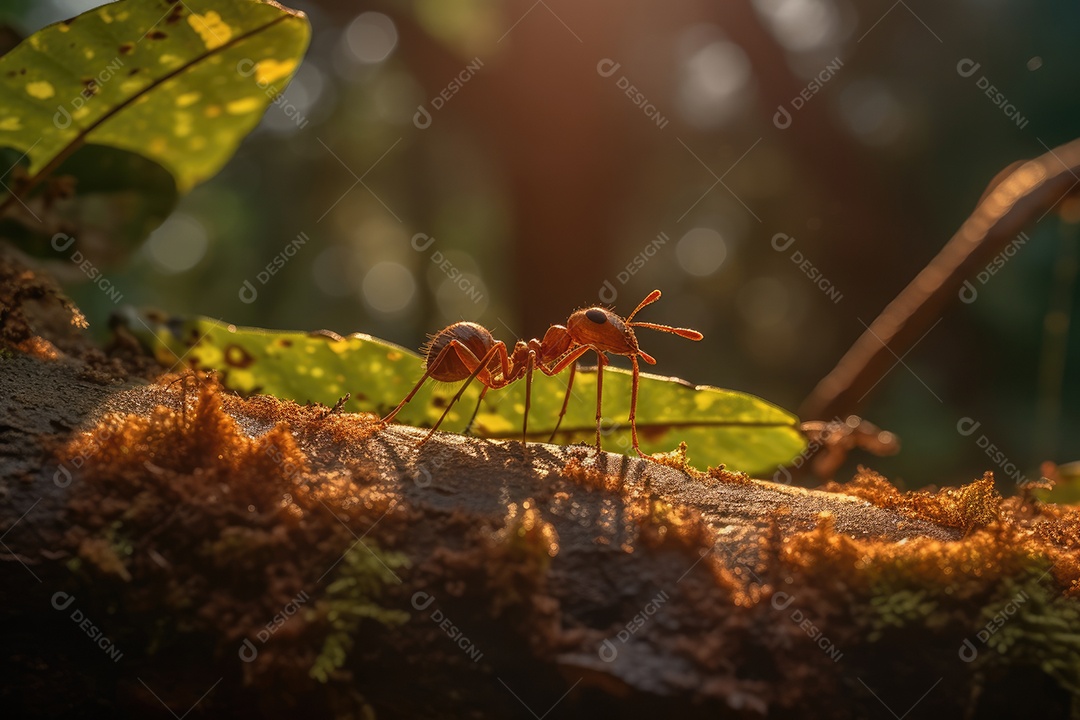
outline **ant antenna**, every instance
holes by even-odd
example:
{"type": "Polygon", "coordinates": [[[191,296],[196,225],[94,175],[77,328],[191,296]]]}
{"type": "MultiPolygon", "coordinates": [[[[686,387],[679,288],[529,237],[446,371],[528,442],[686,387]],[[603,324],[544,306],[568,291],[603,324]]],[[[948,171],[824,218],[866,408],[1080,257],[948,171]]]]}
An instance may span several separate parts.
{"type": "Polygon", "coordinates": [[[661,296],[661,291],[657,289],[651,292],[626,319],[627,325],[647,328],[663,332],[674,334],[687,339],[698,341],[702,340],[704,336],[699,332],[695,330],[684,328],[678,328],[670,326],[646,322],[631,322],[632,318],[641,310],[645,307],[657,301],[661,296]]]}

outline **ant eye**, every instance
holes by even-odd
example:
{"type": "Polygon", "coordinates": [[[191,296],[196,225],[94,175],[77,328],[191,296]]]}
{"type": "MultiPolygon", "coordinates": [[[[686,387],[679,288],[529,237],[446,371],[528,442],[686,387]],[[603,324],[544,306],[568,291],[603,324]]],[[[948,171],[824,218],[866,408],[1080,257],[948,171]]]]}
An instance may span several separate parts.
{"type": "Polygon", "coordinates": [[[607,319],[606,315],[601,309],[594,308],[586,311],[585,316],[591,321],[597,324],[604,324],[607,319]]]}

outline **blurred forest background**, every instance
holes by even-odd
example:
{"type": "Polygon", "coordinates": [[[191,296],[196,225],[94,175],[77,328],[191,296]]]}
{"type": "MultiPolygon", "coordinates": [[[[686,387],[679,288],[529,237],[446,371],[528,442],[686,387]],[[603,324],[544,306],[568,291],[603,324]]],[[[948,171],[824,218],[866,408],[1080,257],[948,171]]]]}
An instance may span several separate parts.
{"type": "MultiPolygon", "coordinates": [[[[450,321],[481,322],[506,341],[537,336],[578,307],[610,300],[624,316],[654,287],[665,294],[641,319],[698,328],[706,339],[690,348],[679,338],[641,331],[642,345],[659,361],[656,372],[753,393],[794,410],[872,320],[949,239],[1000,169],[1080,136],[1080,6],[999,0],[935,3],[924,0],[731,0],[727,2],[615,0],[427,0],[372,2],[287,2],[310,15],[313,43],[299,74],[223,172],[182,199],[178,209],[127,262],[104,267],[126,303],[271,328],[366,332],[413,348],[450,321]],[[240,297],[246,280],[258,291],[254,303],[240,297]],[[779,232],[795,240],[778,252],[779,232]],[[827,283],[811,279],[806,260],[827,283]]],[[[1067,323],[1075,306],[1076,229],[1053,212],[1028,231],[1029,241],[980,289],[976,303],[955,305],[874,390],[860,414],[902,436],[904,451],[894,458],[860,460],[910,486],[965,482],[991,468],[1006,485],[1001,459],[988,457],[981,438],[993,443],[1026,477],[1037,478],[1040,460],[1080,460],[1080,337],[1067,323]],[[970,437],[956,431],[962,417],[982,423],[970,437]]],[[[102,3],[94,0],[6,0],[0,19],[23,35],[102,3]]],[[[69,290],[103,336],[114,304],[88,283],[69,290]]]]}

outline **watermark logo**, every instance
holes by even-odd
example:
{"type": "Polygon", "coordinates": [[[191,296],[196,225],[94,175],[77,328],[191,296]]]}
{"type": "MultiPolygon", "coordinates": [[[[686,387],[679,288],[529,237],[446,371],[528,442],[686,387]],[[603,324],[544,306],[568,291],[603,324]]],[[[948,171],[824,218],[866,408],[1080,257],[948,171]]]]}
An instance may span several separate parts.
{"type": "MultiPolygon", "coordinates": [[[[839,661],[844,655],[807,615],[802,609],[795,607],[789,614],[790,619],[828,656],[832,659],[834,663],[839,661]]],[[[772,596],[771,602],[774,609],[779,610],[785,610],[793,604],[795,600],[794,596],[780,590],[772,596]]]]}
{"type": "MultiPolygon", "coordinates": [[[[114,77],[119,70],[124,64],[117,55],[105,68],[94,77],[82,79],[83,90],[66,105],[58,105],[53,120],[54,125],[57,129],[64,130],[70,127],[75,119],[81,119],[90,113],[87,107],[88,101],[100,92],[102,86],[114,77]]],[[[34,90],[27,89],[34,96],[48,97],[45,93],[52,94],[51,86],[47,83],[39,83],[31,84],[37,86],[36,95],[34,90]]]]}
{"type": "MultiPolygon", "coordinates": [[[[119,662],[123,654],[109,638],[79,609],[75,607],[70,614],[71,620],[76,623],[85,634],[115,662],[119,662]]],[[[51,603],[54,609],[64,612],[75,603],[75,597],[67,592],[59,591],[52,596],[51,603]]]]}
{"type": "MultiPolygon", "coordinates": [[[[1006,476],[1014,480],[1018,487],[1022,488],[1032,481],[1027,478],[1009,458],[1004,451],[999,448],[984,434],[980,433],[975,444],[1004,472],[1006,476]]],[[[966,437],[970,437],[981,427],[981,423],[969,417],[963,417],[957,422],[956,429],[959,434],[966,437]]]]}
{"type": "MultiPolygon", "coordinates": [[[[260,286],[265,286],[270,280],[275,275],[286,265],[309,240],[305,232],[301,232],[290,242],[254,277],[260,286]]],[[[238,296],[242,303],[249,304],[254,303],[258,296],[258,289],[249,279],[245,279],[238,292],[238,296]]]]}
{"type": "MultiPolygon", "coordinates": [[[[644,246],[620,272],[615,276],[620,288],[624,285],[656,255],[661,247],[665,246],[671,240],[665,232],[660,232],[654,239],[644,246]]],[[[618,296],[618,290],[610,279],[606,279],[598,292],[598,297],[602,303],[614,303],[618,296]]]]}
{"type": "Polygon", "coordinates": [[[263,453],[282,469],[282,479],[291,480],[301,471],[301,467],[288,459],[285,454],[279,446],[272,442],[265,442],[263,453]]]}
{"type": "MultiPolygon", "coordinates": [[[[484,297],[474,282],[470,279],[469,275],[463,272],[439,250],[433,250],[430,255],[430,261],[438,267],[450,280],[460,290],[475,304],[481,303],[484,297]]],[[[435,243],[435,238],[423,233],[417,233],[412,238],[410,242],[413,248],[418,252],[424,253],[435,243]]]]}
{"type": "MultiPolygon", "coordinates": [[[[621,645],[627,642],[650,621],[650,618],[658,612],[662,606],[668,602],[669,596],[666,591],[662,591],[655,596],[618,631],[614,637],[621,645]]],[[[618,655],[618,647],[609,637],[602,641],[598,650],[599,657],[605,662],[609,663],[614,661],[618,655]]]]}
{"type": "MultiPolygon", "coordinates": [[[[986,76],[980,75],[976,82],[976,86],[990,99],[994,106],[1000,108],[1005,116],[1014,122],[1019,129],[1025,129],[1029,122],[998,88],[994,86],[986,76]]],[[[964,78],[972,77],[982,65],[969,58],[963,58],[957,64],[956,68],[959,75],[964,78]]]]}
{"type": "Polygon", "coordinates": [[[73,474],[68,467],[68,463],[77,470],[81,469],[85,462],[111,441],[117,431],[106,427],[94,433],[91,443],[87,444],[79,455],[67,459],[55,470],[53,480],[55,485],[61,489],[67,488],[73,480],[73,474]]]}
{"type": "MultiPolygon", "coordinates": [[[[95,265],[78,250],[72,250],[68,257],[84,274],[91,282],[95,285],[115,304],[119,304],[123,300],[123,295],[95,265]]],[[[57,233],[52,237],[51,246],[59,253],[67,253],[68,249],[75,243],[75,239],[63,233],[57,233]]]]}
{"type": "MultiPolygon", "coordinates": [[[[483,653],[439,608],[435,608],[429,614],[432,621],[475,663],[483,657],[483,653]]],[[[434,604],[435,598],[427,592],[419,591],[412,596],[411,603],[414,608],[419,611],[425,611],[434,604]]]]}
{"type": "Polygon", "coordinates": [[[793,123],[793,112],[798,112],[836,75],[843,66],[842,60],[837,56],[825,66],[790,102],[791,111],[783,104],[778,105],[777,111],[774,115],[773,124],[779,129],[787,129],[793,123]]]}
{"type": "MultiPolygon", "coordinates": [[[[793,478],[789,468],[799,469],[814,456],[816,452],[826,444],[827,435],[812,435],[807,438],[807,445],[799,455],[785,465],[779,465],[777,470],[774,474],[773,482],[788,485],[792,484],[793,478]]],[[[826,425],[842,425],[846,423],[837,415],[826,425]]]]}
{"type": "MultiPolygon", "coordinates": [[[[1029,598],[1026,592],[1022,590],[1014,597],[998,612],[976,633],[975,638],[981,645],[985,645],[992,636],[998,632],[1029,598]]],[[[958,649],[958,656],[965,663],[973,662],[978,657],[979,647],[969,638],[965,638],[958,649]]]]}
{"type": "MultiPolygon", "coordinates": [[[[827,298],[835,304],[839,303],[844,297],[826,276],[800,251],[796,249],[791,252],[789,258],[810,281],[823,292],[827,298]]],[[[785,253],[795,242],[795,238],[784,233],[778,233],[773,236],[771,243],[773,248],[778,252],[785,253]]]]}
{"type": "MultiPolygon", "coordinates": [[[[616,82],[616,87],[624,93],[631,101],[634,106],[640,108],[645,116],[654,122],[659,129],[664,129],[670,121],[663,115],[659,111],[637,87],[633,85],[626,76],[621,75],[616,82]]],[[[609,58],[604,58],[597,63],[597,72],[601,77],[608,78],[614,75],[622,65],[609,58]]]]}
{"type": "Polygon", "coordinates": [[[411,479],[418,488],[425,489],[432,485],[433,477],[433,473],[439,471],[443,466],[443,460],[436,458],[417,465],[415,472],[406,474],[404,479],[411,479]]]}
{"type": "MultiPolygon", "coordinates": [[[[980,285],[986,285],[998,271],[1002,269],[1009,260],[1019,252],[1019,248],[1023,247],[1028,242],[1029,238],[1026,233],[1022,232],[997,255],[976,275],[976,279],[980,285]]],[[[960,300],[966,304],[974,303],[978,296],[978,291],[975,285],[968,280],[965,280],[958,293],[960,300]]]]}
{"type": "MultiPolygon", "coordinates": [[[[433,111],[438,112],[477,74],[484,64],[477,56],[461,70],[429,103],[433,111]]],[[[414,126],[422,130],[431,126],[433,119],[432,112],[423,104],[419,104],[413,119],[414,126]]]]}
{"type": "Polygon", "coordinates": [[[237,63],[237,72],[244,77],[253,77],[257,87],[264,92],[266,96],[272,100],[272,105],[278,107],[286,116],[294,121],[297,128],[302,129],[308,125],[308,120],[295,105],[290,102],[283,93],[274,83],[290,75],[295,67],[293,64],[280,62],[272,59],[256,61],[246,57],[237,63]]]}
{"type": "MultiPolygon", "coordinates": [[[[299,611],[301,606],[307,603],[310,598],[306,591],[302,591],[292,599],[268,622],[257,632],[256,637],[260,645],[264,644],[294,615],[299,611]]],[[[250,639],[244,638],[238,651],[239,658],[246,663],[254,661],[258,655],[258,647],[250,639]]]]}

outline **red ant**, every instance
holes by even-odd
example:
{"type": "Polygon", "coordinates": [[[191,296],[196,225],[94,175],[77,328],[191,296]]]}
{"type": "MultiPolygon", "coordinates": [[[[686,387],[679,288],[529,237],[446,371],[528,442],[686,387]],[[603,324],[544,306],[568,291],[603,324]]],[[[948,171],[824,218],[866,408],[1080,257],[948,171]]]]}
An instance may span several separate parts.
{"type": "Polygon", "coordinates": [[[473,380],[478,379],[484,386],[480,396],[481,401],[489,389],[499,389],[526,377],[526,394],[523,424],[523,444],[526,440],[533,370],[537,369],[552,377],[569,367],[570,374],[560,414],[549,441],[553,439],[566,412],[576,370],[576,361],[590,349],[597,354],[596,448],[601,450],[601,414],[603,370],[608,363],[607,353],[630,357],[632,366],[632,387],[629,420],[631,427],[633,448],[644,458],[639,446],[635,418],[639,379],[638,357],[650,365],[657,361],[640,348],[632,327],[642,327],[674,334],[695,341],[701,340],[704,336],[695,330],[632,320],[638,312],[661,297],[661,290],[653,290],[625,320],[604,307],[592,307],[575,311],[564,325],[552,325],[541,340],[517,341],[512,353],[484,327],[470,322],[454,323],[434,335],[426,347],[426,371],[414,388],[381,422],[389,423],[429,378],[444,382],[465,381],[434,425],[420,443],[428,440],[473,380]]]}

